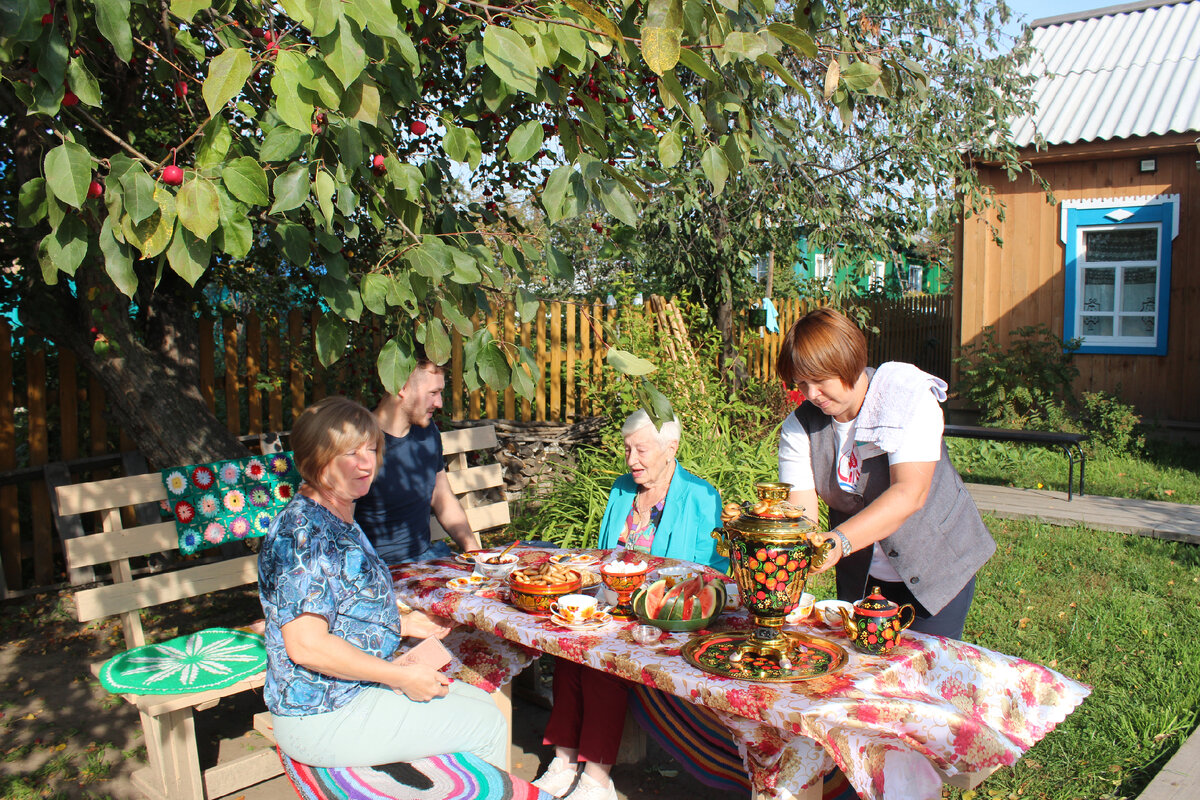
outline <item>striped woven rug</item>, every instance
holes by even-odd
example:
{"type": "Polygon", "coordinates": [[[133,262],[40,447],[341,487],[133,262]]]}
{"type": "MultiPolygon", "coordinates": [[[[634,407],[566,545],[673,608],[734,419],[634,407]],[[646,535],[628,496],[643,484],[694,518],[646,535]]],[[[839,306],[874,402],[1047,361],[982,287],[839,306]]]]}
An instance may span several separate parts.
{"type": "MultiPolygon", "coordinates": [[[[630,696],[630,709],[641,727],[690,774],[703,784],[744,796],[749,793],[749,782],[740,754],[727,729],[714,712],[704,706],[687,702],[675,696],[640,685],[634,686],[630,696]]],[[[836,769],[825,778],[822,796],[824,800],[857,800],[857,795],[842,772],[836,769]]]]}
{"type": "Polygon", "coordinates": [[[302,800],[555,800],[552,796],[540,791],[529,783],[497,768],[471,754],[461,753],[431,757],[408,763],[397,763],[372,767],[317,768],[298,763],[279,750],[286,775],[302,800]]]}

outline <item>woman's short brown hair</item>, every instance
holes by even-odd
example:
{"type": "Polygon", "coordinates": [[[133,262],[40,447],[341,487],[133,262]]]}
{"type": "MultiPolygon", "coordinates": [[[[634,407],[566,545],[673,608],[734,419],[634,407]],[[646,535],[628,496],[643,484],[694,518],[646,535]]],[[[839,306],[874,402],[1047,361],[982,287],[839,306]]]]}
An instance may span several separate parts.
{"type": "Polygon", "coordinates": [[[867,367],[867,347],[865,335],[849,318],[829,307],[821,307],[799,318],[786,335],[776,363],[777,374],[788,387],[793,386],[802,380],[823,380],[838,376],[846,386],[853,386],[867,367]]]}
{"type": "Polygon", "coordinates": [[[291,440],[296,466],[305,482],[322,490],[329,488],[321,479],[325,470],[338,455],[355,450],[364,443],[375,442],[377,453],[375,469],[377,473],[384,453],[384,436],[373,414],[359,403],[340,396],[330,396],[306,408],[293,425],[291,440]]]}

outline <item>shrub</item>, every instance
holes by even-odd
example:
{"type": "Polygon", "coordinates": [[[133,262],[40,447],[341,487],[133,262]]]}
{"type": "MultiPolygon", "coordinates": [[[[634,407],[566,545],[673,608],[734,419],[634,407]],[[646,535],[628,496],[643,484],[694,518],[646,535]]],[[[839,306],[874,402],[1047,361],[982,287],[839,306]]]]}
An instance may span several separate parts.
{"type": "Polygon", "coordinates": [[[1035,426],[1034,420],[1045,417],[1048,409],[1057,404],[1075,405],[1071,386],[1079,371],[1071,363],[1072,354],[1079,348],[1079,340],[1064,342],[1044,324],[1015,328],[1006,347],[999,344],[993,326],[984,327],[981,344],[965,346],[956,361],[960,373],[956,391],[978,409],[984,421],[1035,426]]]}
{"type": "Polygon", "coordinates": [[[1133,406],[1125,403],[1116,396],[1102,391],[1083,393],[1079,416],[1081,428],[1091,436],[1086,447],[1089,456],[1118,455],[1139,455],[1144,449],[1145,439],[1141,432],[1141,418],[1133,406]]]}

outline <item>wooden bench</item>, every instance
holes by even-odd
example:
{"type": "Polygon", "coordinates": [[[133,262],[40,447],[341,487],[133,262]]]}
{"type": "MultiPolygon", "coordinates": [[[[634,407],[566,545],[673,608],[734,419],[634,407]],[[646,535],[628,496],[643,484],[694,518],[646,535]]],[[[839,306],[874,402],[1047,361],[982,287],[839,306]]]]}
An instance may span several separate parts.
{"type": "Polygon", "coordinates": [[[1021,442],[1061,448],[1068,459],[1068,501],[1073,498],[1074,469],[1077,462],[1079,466],[1078,494],[1084,495],[1084,484],[1085,456],[1081,444],[1088,439],[1088,434],[997,428],[981,426],[958,425],[946,424],[944,428],[944,435],[970,439],[1021,442]]]}
{"type": "MultiPolygon", "coordinates": [[[[69,570],[109,565],[109,575],[75,593],[76,617],[85,622],[116,615],[120,619],[127,648],[147,644],[140,612],[155,606],[257,583],[257,555],[251,553],[226,559],[214,554],[180,562],[177,557],[178,539],[174,522],[138,522],[126,529],[121,510],[167,499],[159,473],[153,473],[57,487],[58,513],[65,519],[98,512],[101,530],[78,535],[63,542],[69,570]],[[153,572],[142,566],[148,557],[165,560],[169,571],[153,572]]],[[[220,797],[282,773],[281,763],[273,748],[266,747],[239,758],[202,770],[196,741],[194,714],[217,705],[221,699],[263,687],[265,672],[223,689],[176,695],[125,695],[125,699],[137,707],[144,733],[149,765],[133,774],[133,783],[149,797],[164,800],[202,800],[220,797]]],[[[473,529],[480,531],[509,522],[507,501],[487,502],[481,498],[489,490],[503,489],[502,469],[499,464],[467,467],[467,452],[497,446],[493,428],[479,427],[442,434],[452,489],[461,496],[473,529]]],[[[511,724],[511,697],[507,687],[493,696],[511,724]]]]}

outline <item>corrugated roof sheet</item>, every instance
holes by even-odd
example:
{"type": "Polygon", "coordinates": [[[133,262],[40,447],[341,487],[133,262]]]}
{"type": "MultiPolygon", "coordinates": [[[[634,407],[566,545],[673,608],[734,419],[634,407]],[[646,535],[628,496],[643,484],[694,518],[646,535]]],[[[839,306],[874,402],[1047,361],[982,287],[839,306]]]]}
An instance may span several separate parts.
{"type": "Polygon", "coordinates": [[[1088,17],[1064,21],[1056,17],[1036,26],[1033,33],[1034,57],[1027,70],[1038,77],[1034,90],[1035,113],[1012,123],[1014,138],[1020,146],[1032,144],[1036,130],[1049,145],[1168,133],[1200,131],[1200,0],[1133,9],[1122,7],[1098,10],[1088,17]]]}

